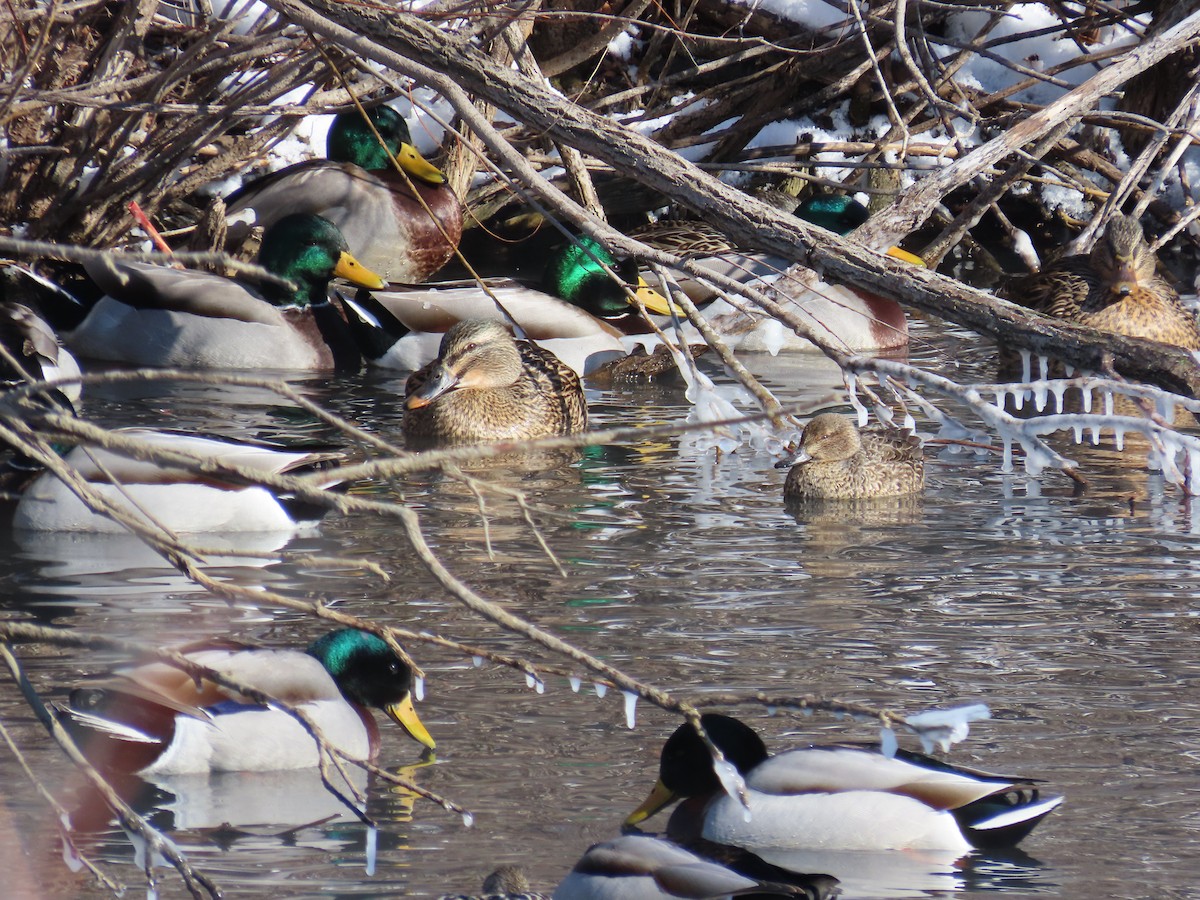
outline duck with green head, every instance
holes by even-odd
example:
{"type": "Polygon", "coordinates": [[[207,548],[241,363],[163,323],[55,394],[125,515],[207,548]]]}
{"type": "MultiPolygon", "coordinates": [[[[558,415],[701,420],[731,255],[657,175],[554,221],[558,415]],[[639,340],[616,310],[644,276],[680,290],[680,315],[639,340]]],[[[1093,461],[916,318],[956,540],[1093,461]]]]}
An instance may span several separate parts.
{"type": "MultiPolygon", "coordinates": [[[[381,367],[413,371],[435,358],[442,335],[455,323],[470,319],[515,323],[525,337],[556,356],[581,376],[628,352],[621,338],[641,320],[635,304],[640,302],[650,314],[668,314],[671,306],[639,276],[635,260],[617,261],[610,252],[592,238],[583,236],[557,247],[549,257],[539,289],[510,279],[486,279],[483,286],[475,282],[451,282],[423,285],[407,291],[373,291],[374,298],[400,325],[392,327],[391,339],[380,344],[368,360],[381,367]],[[622,280],[615,282],[600,263],[614,270],[622,280]]],[[[366,318],[382,319],[377,313],[366,318]]]]}
{"type": "MultiPolygon", "coordinates": [[[[902,308],[894,301],[874,294],[821,282],[809,270],[780,277],[793,263],[782,258],[740,249],[716,228],[704,221],[677,220],[659,222],[634,231],[631,236],[656,248],[692,257],[701,265],[734,280],[762,288],[769,284],[772,291],[821,337],[845,351],[887,350],[908,346],[908,328],[902,308]]],[[[813,349],[813,345],[771,318],[757,313],[746,313],[717,298],[714,288],[695,278],[682,277],[679,285],[697,305],[711,302],[703,314],[728,343],[744,351],[792,352],[813,349]]],[[[847,195],[824,195],[809,198],[794,208],[795,216],[844,236],[869,218],[868,209],[847,195]]],[[[887,254],[915,265],[924,265],[920,258],[893,246],[887,254]]]]}
{"type": "Polygon", "coordinates": [[[462,208],[442,172],[423,158],[415,148],[405,119],[391,107],[380,105],[362,113],[355,108],[337,115],[327,137],[327,159],[300,162],[247,184],[225,200],[230,239],[241,240],[252,224],[267,228],[285,216],[304,212],[326,217],[341,230],[355,256],[386,281],[417,283],[429,278],[452,258],[462,233],[462,208]],[[395,170],[393,155],[402,171],[395,170]]]}
{"type": "Polygon", "coordinates": [[[244,281],[192,270],[122,260],[117,256],[85,264],[89,276],[107,293],[66,338],[69,346],[81,356],[145,366],[189,368],[311,370],[357,368],[362,362],[343,317],[327,296],[329,282],[336,277],[365,288],[381,288],[383,281],[351,255],[344,237],[333,223],[313,214],[298,214],[280,219],[265,233],[257,260],[262,267],[292,285],[286,288],[268,281],[255,288],[244,281]]]}
{"type": "MultiPolygon", "coordinates": [[[[134,772],[145,776],[307,768],[319,764],[318,747],[308,730],[288,711],[255,700],[159,661],[117,671],[107,680],[73,690],[67,702],[56,707],[58,717],[72,733],[90,760],[104,770],[134,772]]],[[[413,669],[380,636],[354,629],[340,629],[315,640],[306,650],[253,648],[229,642],[199,643],[176,649],[190,661],[306,713],[333,746],[357,760],[374,760],[380,749],[380,732],[368,709],[380,709],[418,743],[431,750],[436,746],[412,706],[413,669]]]]}

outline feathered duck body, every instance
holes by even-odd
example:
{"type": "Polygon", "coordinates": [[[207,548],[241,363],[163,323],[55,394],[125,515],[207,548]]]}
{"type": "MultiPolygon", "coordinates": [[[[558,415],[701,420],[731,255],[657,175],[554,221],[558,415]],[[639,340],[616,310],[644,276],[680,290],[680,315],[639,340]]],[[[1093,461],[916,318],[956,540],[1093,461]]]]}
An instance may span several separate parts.
{"type": "Polygon", "coordinates": [[[1039,272],[1011,281],[1001,292],[1006,298],[1047,315],[1123,335],[1151,339],[1193,350],[1200,349],[1200,331],[1195,316],[1182,303],[1173,287],[1156,274],[1156,260],[1144,237],[1140,223],[1134,217],[1119,215],[1113,218],[1089,254],[1065,257],[1039,272]]]}
{"type": "Polygon", "coordinates": [[[817,415],[805,426],[797,453],[775,465],[780,468],[791,466],[783,489],[785,498],[794,501],[823,500],[857,500],[908,495],[921,492],[924,486],[924,463],[920,442],[911,434],[859,428],[847,417],[830,413],[817,415]]]}
{"type": "Polygon", "coordinates": [[[399,114],[384,105],[368,111],[368,115],[405,174],[395,170],[383,146],[356,109],[339,115],[329,133],[328,159],[301,162],[254,181],[227,198],[226,209],[232,239],[240,238],[239,220],[252,210],[253,224],[268,228],[281,218],[294,213],[312,213],[330,220],[341,230],[356,257],[387,281],[422,282],[451,260],[462,233],[462,207],[440,171],[422,158],[413,146],[407,125],[399,114]]]}
{"type": "MultiPolygon", "coordinates": [[[[7,361],[0,363],[0,377],[11,383],[26,381],[41,381],[77,377],[81,374],[78,363],[70,352],[59,344],[57,336],[49,324],[30,307],[16,301],[2,301],[0,305],[0,341],[17,363],[15,371],[7,361]]],[[[80,394],[80,384],[63,385],[60,389],[69,401],[77,400],[80,394]]]]}
{"type": "Polygon", "coordinates": [[[553,900],[661,900],[673,897],[698,898],[737,896],[775,896],[800,898],[804,900],[823,900],[836,894],[837,879],[824,875],[796,875],[779,871],[788,880],[768,881],[746,875],[666,841],[643,835],[629,835],[596,844],[589,848],[554,891],[553,900]]]}
{"type": "Polygon", "coordinates": [[[623,337],[627,331],[641,332],[650,328],[635,310],[638,302],[651,314],[670,314],[671,306],[639,276],[634,260],[619,262],[600,244],[584,235],[554,249],[547,261],[539,288],[508,278],[491,278],[482,282],[448,282],[407,287],[374,293],[374,299],[402,326],[375,352],[366,352],[369,362],[379,367],[416,370],[436,357],[441,335],[455,323],[469,319],[485,319],[519,327],[524,337],[552,353],[582,376],[627,353],[623,337]],[[601,263],[615,271],[623,281],[615,281],[601,263]]]}
{"type": "MultiPolygon", "coordinates": [[[[899,349],[908,345],[907,321],[901,307],[893,300],[870,293],[824,283],[812,272],[790,272],[785,279],[778,276],[793,265],[787,259],[738,249],[727,236],[705,221],[669,220],[639,229],[631,235],[654,247],[690,257],[715,272],[744,283],[769,282],[776,298],[829,343],[850,351],[899,349]]],[[[716,329],[743,351],[789,352],[811,350],[814,345],[762,314],[741,311],[718,299],[704,313],[716,329]]],[[[797,217],[844,235],[868,219],[868,210],[848,197],[830,196],[810,199],[796,208],[797,217]]],[[[679,285],[698,305],[711,301],[717,295],[709,285],[684,277],[679,285]]],[[[919,258],[893,247],[888,254],[922,265],[919,258]]]]}
{"type": "Polygon", "coordinates": [[[576,374],[551,353],[524,341],[516,341],[501,323],[482,320],[469,320],[456,324],[444,335],[438,359],[408,378],[405,391],[407,405],[402,427],[409,446],[419,447],[522,440],[579,432],[586,428],[587,412],[582,387],[576,374]]]}
{"type": "MultiPolygon", "coordinates": [[[[318,746],[303,725],[282,708],[265,705],[161,662],[118,671],[110,681],[72,691],[68,703],[57,706],[57,713],[93,762],[103,769],[150,775],[194,774],[221,771],[267,771],[317,766],[318,746]]],[[[367,708],[380,708],[418,742],[432,750],[434,743],[411,705],[412,670],[381,638],[359,630],[343,629],[323,636],[304,651],[255,649],[231,643],[199,644],[178,649],[191,661],[292,706],[310,716],[331,744],[356,759],[373,759],[379,748],[379,731],[367,708]]]]}
{"type": "MultiPolygon", "coordinates": [[[[240,483],[110,450],[76,447],[67,453],[64,460],[97,491],[136,518],[150,518],[176,533],[286,531],[319,520],[327,508],[261,486],[240,483]]],[[[117,430],[116,435],[135,441],[149,450],[169,451],[237,466],[264,474],[296,474],[322,469],[338,458],[326,453],[288,451],[248,443],[175,432],[134,428],[117,430]]],[[[14,529],[47,532],[126,533],[122,524],[90,510],[56,475],[44,471],[24,489],[14,514],[14,529]]],[[[332,477],[324,487],[333,487],[339,481],[332,477]]]]}
{"type": "Polygon", "coordinates": [[[85,264],[89,276],[107,293],[67,337],[69,345],[82,356],[137,365],[187,368],[320,370],[357,367],[362,364],[345,321],[327,297],[328,284],[335,275],[364,288],[380,288],[384,283],[350,254],[343,236],[333,224],[315,215],[293,215],[282,219],[265,233],[258,260],[264,268],[296,285],[292,292],[264,282],[261,289],[220,275],[111,258],[85,264]]]}
{"type": "Polygon", "coordinates": [[[668,821],[668,834],[685,842],[696,837],[740,847],[871,851],[878,850],[945,850],[962,854],[975,847],[993,848],[1016,845],[1061,801],[1062,797],[1041,797],[1034,780],[988,774],[950,766],[918,754],[902,753],[891,759],[872,749],[844,745],[796,750],[769,757],[762,741],[748,725],[729,717],[709,713],[700,718],[707,734],[745,780],[750,813],[722,790],[709,751],[691,726],[685,723],[668,739],[661,754],[659,782],[645,802],[625,821],[631,827],[675,800],[685,799],[668,821]]]}

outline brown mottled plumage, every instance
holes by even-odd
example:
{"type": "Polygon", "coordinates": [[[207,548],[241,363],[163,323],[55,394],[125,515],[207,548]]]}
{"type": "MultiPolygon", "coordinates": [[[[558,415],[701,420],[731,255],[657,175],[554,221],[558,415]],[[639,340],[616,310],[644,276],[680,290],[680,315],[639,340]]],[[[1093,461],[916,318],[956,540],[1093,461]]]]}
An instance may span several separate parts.
{"type": "Polygon", "coordinates": [[[805,426],[797,454],[776,464],[776,468],[791,467],[784,488],[785,500],[842,500],[897,496],[920,492],[924,486],[923,456],[919,442],[911,435],[874,429],[859,430],[850,418],[828,412],[815,417],[805,426]]]}
{"type": "Polygon", "coordinates": [[[403,426],[408,445],[422,447],[518,440],[579,432],[587,426],[587,409],[578,375],[550,352],[524,341],[516,341],[502,323],[482,320],[466,320],[451,327],[442,340],[438,358],[409,377],[405,390],[406,408],[403,426]]]}
{"type": "Polygon", "coordinates": [[[1000,292],[1007,299],[1050,316],[1127,336],[1151,339],[1193,350],[1200,349],[1200,329],[1193,314],[1183,306],[1174,288],[1155,273],[1156,260],[1144,238],[1140,223],[1133,217],[1117,215],[1110,222],[1103,236],[1088,254],[1065,257],[1041,271],[1014,280],[1000,292]]]}

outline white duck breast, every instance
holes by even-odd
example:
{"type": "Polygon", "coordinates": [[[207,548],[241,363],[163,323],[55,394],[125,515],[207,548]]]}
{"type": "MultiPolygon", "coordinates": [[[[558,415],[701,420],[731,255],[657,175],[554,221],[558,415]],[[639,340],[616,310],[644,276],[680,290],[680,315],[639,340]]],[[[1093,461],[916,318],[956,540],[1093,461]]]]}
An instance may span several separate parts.
{"type": "MultiPolygon", "coordinates": [[[[170,530],[183,533],[215,531],[279,531],[295,529],[297,523],[276,495],[264,487],[223,484],[211,478],[201,478],[183,469],[176,469],[98,449],[78,447],[64,457],[99,492],[134,516],[149,517],[170,530]],[[109,483],[102,470],[109,471],[120,484],[119,488],[109,483]]],[[[23,493],[14,516],[14,527],[20,530],[122,534],[127,530],[119,523],[91,511],[63,482],[49,472],[41,474],[23,493]]],[[[277,475],[320,458],[317,454],[291,452],[188,435],[129,428],[118,433],[154,446],[277,475]]]]}

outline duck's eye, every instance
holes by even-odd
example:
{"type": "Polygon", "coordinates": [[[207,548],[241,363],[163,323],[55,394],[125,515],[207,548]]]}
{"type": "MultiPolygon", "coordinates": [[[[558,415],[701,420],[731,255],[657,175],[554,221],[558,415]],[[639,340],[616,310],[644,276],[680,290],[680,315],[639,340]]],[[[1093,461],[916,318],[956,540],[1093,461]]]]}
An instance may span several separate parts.
{"type": "Polygon", "coordinates": [[[392,674],[398,674],[400,670],[400,665],[398,661],[390,661],[388,667],[388,671],[392,674]]]}
{"type": "Polygon", "coordinates": [[[477,342],[469,342],[464,349],[466,352],[470,352],[474,351],[479,348],[477,342]]]}

